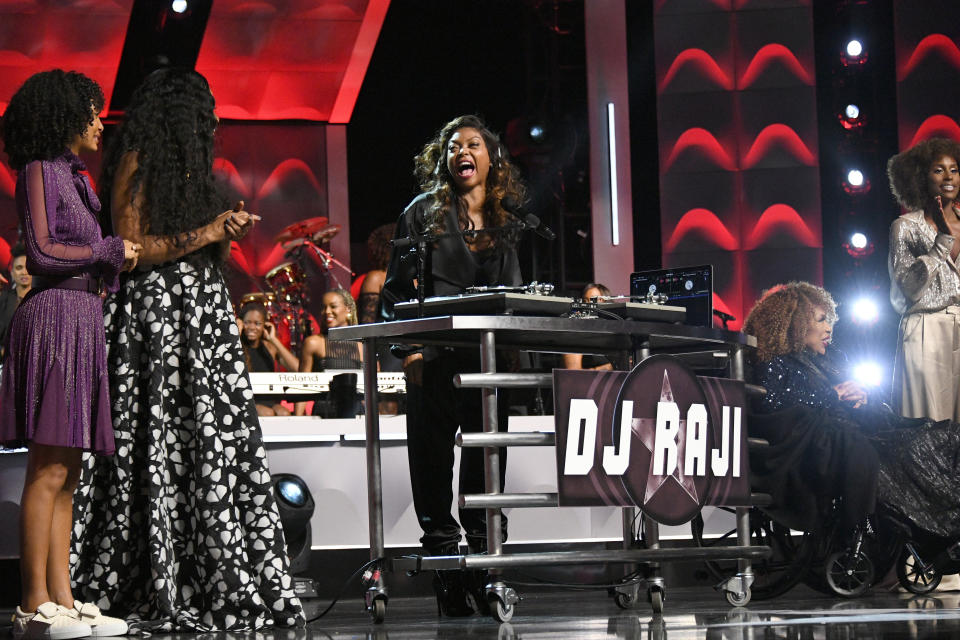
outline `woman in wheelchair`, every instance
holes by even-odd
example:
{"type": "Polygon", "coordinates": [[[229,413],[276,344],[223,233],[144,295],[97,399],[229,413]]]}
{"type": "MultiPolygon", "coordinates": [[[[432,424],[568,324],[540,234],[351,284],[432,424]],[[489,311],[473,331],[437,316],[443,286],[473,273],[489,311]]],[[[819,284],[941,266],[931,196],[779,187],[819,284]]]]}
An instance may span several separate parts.
{"type": "Polygon", "coordinates": [[[960,468],[960,424],[901,417],[846,376],[844,357],[829,348],[837,308],[828,291],[809,283],[794,282],[767,290],[747,316],[743,331],[758,338],[752,380],[767,390],[754,404],[750,422],[750,435],[768,440],[771,445],[760,455],[751,457],[751,475],[774,499],[768,515],[797,530],[810,530],[823,514],[822,504],[839,498],[839,531],[855,531],[860,541],[864,530],[876,527],[899,541],[890,551],[897,554],[897,570],[903,586],[918,593],[933,590],[942,574],[960,572],[960,485],[957,481],[960,468]],[[867,515],[876,513],[891,517],[866,520],[867,515]]]}

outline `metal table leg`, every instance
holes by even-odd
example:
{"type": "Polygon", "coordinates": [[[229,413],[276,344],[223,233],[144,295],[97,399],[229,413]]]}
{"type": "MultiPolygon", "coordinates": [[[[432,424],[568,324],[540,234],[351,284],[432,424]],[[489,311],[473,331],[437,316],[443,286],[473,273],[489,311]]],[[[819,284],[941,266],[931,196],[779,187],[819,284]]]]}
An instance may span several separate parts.
{"type": "MultiPolygon", "coordinates": [[[[381,472],[380,433],[378,405],[377,372],[377,342],[375,338],[363,339],[364,392],[368,503],[368,523],[371,561],[383,557],[385,553],[383,526],[382,478],[381,472]]],[[[381,623],[384,619],[388,596],[381,571],[377,570],[364,595],[366,606],[374,622],[381,623]]]]}
{"type": "MultiPolygon", "coordinates": [[[[736,577],[728,582],[725,596],[729,603],[735,606],[743,606],[750,602],[751,596],[750,588],[754,579],[751,560],[747,558],[739,558],[738,563],[738,572],[736,577]]],[[[751,545],[751,531],[749,519],[750,508],[744,507],[737,507],[736,512],[737,541],[739,546],[744,547],[751,545]]],[[[744,380],[745,374],[744,349],[738,345],[730,348],[730,374],[732,379],[744,380]]]]}
{"type": "MultiPolygon", "coordinates": [[[[640,606],[640,591],[641,585],[636,582],[632,582],[624,585],[615,587],[612,594],[616,605],[623,609],[632,609],[640,606]]],[[[621,508],[622,528],[622,548],[626,551],[634,549],[636,541],[636,536],[634,527],[638,511],[636,507],[631,506],[621,508]]],[[[627,576],[634,575],[638,567],[636,562],[624,565],[627,576]]]]}
{"type": "MultiPolygon", "coordinates": [[[[519,600],[514,590],[506,586],[501,577],[502,569],[489,569],[489,581],[486,587],[486,593],[491,606],[491,616],[499,622],[506,622],[512,618],[515,605],[519,600]]],[[[485,510],[487,527],[487,554],[494,556],[502,555],[502,513],[500,508],[489,508],[485,510]]],[[[489,494],[501,494],[499,452],[498,447],[484,447],[485,492],[489,494]]],[[[497,390],[493,387],[485,387],[481,389],[482,399],[482,416],[485,433],[498,433],[497,390]]],[[[495,333],[491,331],[484,331],[481,335],[481,373],[496,373],[495,333]]]]}
{"type": "MultiPolygon", "coordinates": [[[[665,583],[662,576],[659,562],[649,562],[649,571],[647,581],[647,592],[652,610],[656,614],[662,614],[665,596],[665,583]]],[[[656,521],[643,515],[644,536],[646,540],[648,549],[660,549],[659,525],[656,521]]]]}
{"type": "MultiPolygon", "coordinates": [[[[655,613],[663,613],[663,598],[664,584],[659,565],[650,562],[647,578],[647,593],[655,613]]],[[[631,549],[636,541],[635,525],[638,511],[636,507],[624,507],[620,511],[623,522],[623,549],[631,549]]],[[[640,594],[641,585],[635,584],[628,587],[619,587],[614,594],[614,601],[621,609],[631,609],[641,605],[640,594]]],[[[655,522],[641,514],[641,524],[644,528],[644,535],[650,549],[656,549],[660,547],[660,530],[655,522]]],[[[643,342],[635,343],[631,363],[634,367],[644,360],[650,357],[650,343],[645,340],[643,342]]],[[[628,565],[629,574],[637,569],[637,565],[628,565]]]]}

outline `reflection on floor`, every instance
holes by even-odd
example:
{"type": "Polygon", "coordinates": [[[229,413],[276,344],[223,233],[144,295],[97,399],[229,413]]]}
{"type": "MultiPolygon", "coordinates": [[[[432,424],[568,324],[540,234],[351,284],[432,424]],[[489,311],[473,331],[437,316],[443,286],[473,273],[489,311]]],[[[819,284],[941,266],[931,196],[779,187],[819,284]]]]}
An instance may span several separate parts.
{"type": "MultiPolygon", "coordinates": [[[[799,587],[779,599],[752,603],[746,608],[730,608],[719,594],[704,588],[675,589],[668,592],[664,616],[653,616],[647,606],[631,611],[620,610],[602,591],[527,593],[509,623],[498,624],[490,618],[477,616],[457,619],[436,617],[435,601],[425,598],[395,598],[388,603],[385,623],[373,625],[358,599],[342,601],[325,617],[299,630],[273,630],[255,634],[203,634],[203,640],[261,639],[266,640],[362,639],[377,640],[475,639],[672,640],[767,640],[778,639],[791,640],[960,638],[960,592],[939,592],[932,596],[919,597],[906,594],[877,592],[856,600],[840,600],[799,587]]],[[[307,601],[308,615],[315,615],[329,603],[319,600],[307,601]]],[[[153,635],[151,640],[176,640],[193,637],[189,634],[153,635]]],[[[9,616],[4,613],[0,636],[7,633],[9,616]]]]}

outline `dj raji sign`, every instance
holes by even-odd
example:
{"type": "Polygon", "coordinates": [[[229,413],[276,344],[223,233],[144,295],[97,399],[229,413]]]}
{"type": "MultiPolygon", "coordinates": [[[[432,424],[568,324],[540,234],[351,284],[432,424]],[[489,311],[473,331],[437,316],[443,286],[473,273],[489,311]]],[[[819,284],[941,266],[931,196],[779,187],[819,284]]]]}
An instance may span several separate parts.
{"type": "Polygon", "coordinates": [[[676,359],[661,355],[647,358],[630,372],[554,370],[555,417],[559,499],[561,506],[638,506],[653,520],[673,526],[689,521],[705,505],[747,506],[750,499],[745,397],[742,381],[698,376],[676,359]]]}

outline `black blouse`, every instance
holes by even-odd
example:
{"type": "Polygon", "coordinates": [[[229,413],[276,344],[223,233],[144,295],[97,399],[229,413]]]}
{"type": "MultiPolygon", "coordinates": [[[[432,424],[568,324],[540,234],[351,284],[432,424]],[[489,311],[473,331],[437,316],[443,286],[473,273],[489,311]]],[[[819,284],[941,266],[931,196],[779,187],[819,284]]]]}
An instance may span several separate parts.
{"type": "MultiPolygon", "coordinates": [[[[470,286],[521,285],[522,280],[516,246],[502,237],[491,250],[477,253],[472,251],[462,237],[446,237],[438,240],[427,250],[426,271],[429,275],[425,280],[426,296],[454,295],[462,293],[470,286]]],[[[414,299],[416,295],[417,258],[410,248],[400,249],[393,247],[384,286],[381,292],[381,319],[394,320],[393,307],[395,303],[414,299]]],[[[425,218],[433,202],[432,194],[421,194],[410,203],[398,220],[395,239],[408,238],[412,232],[423,233],[426,226],[425,218]]],[[[445,214],[445,229],[449,231],[459,229],[456,211],[450,207],[445,214]]]]}

